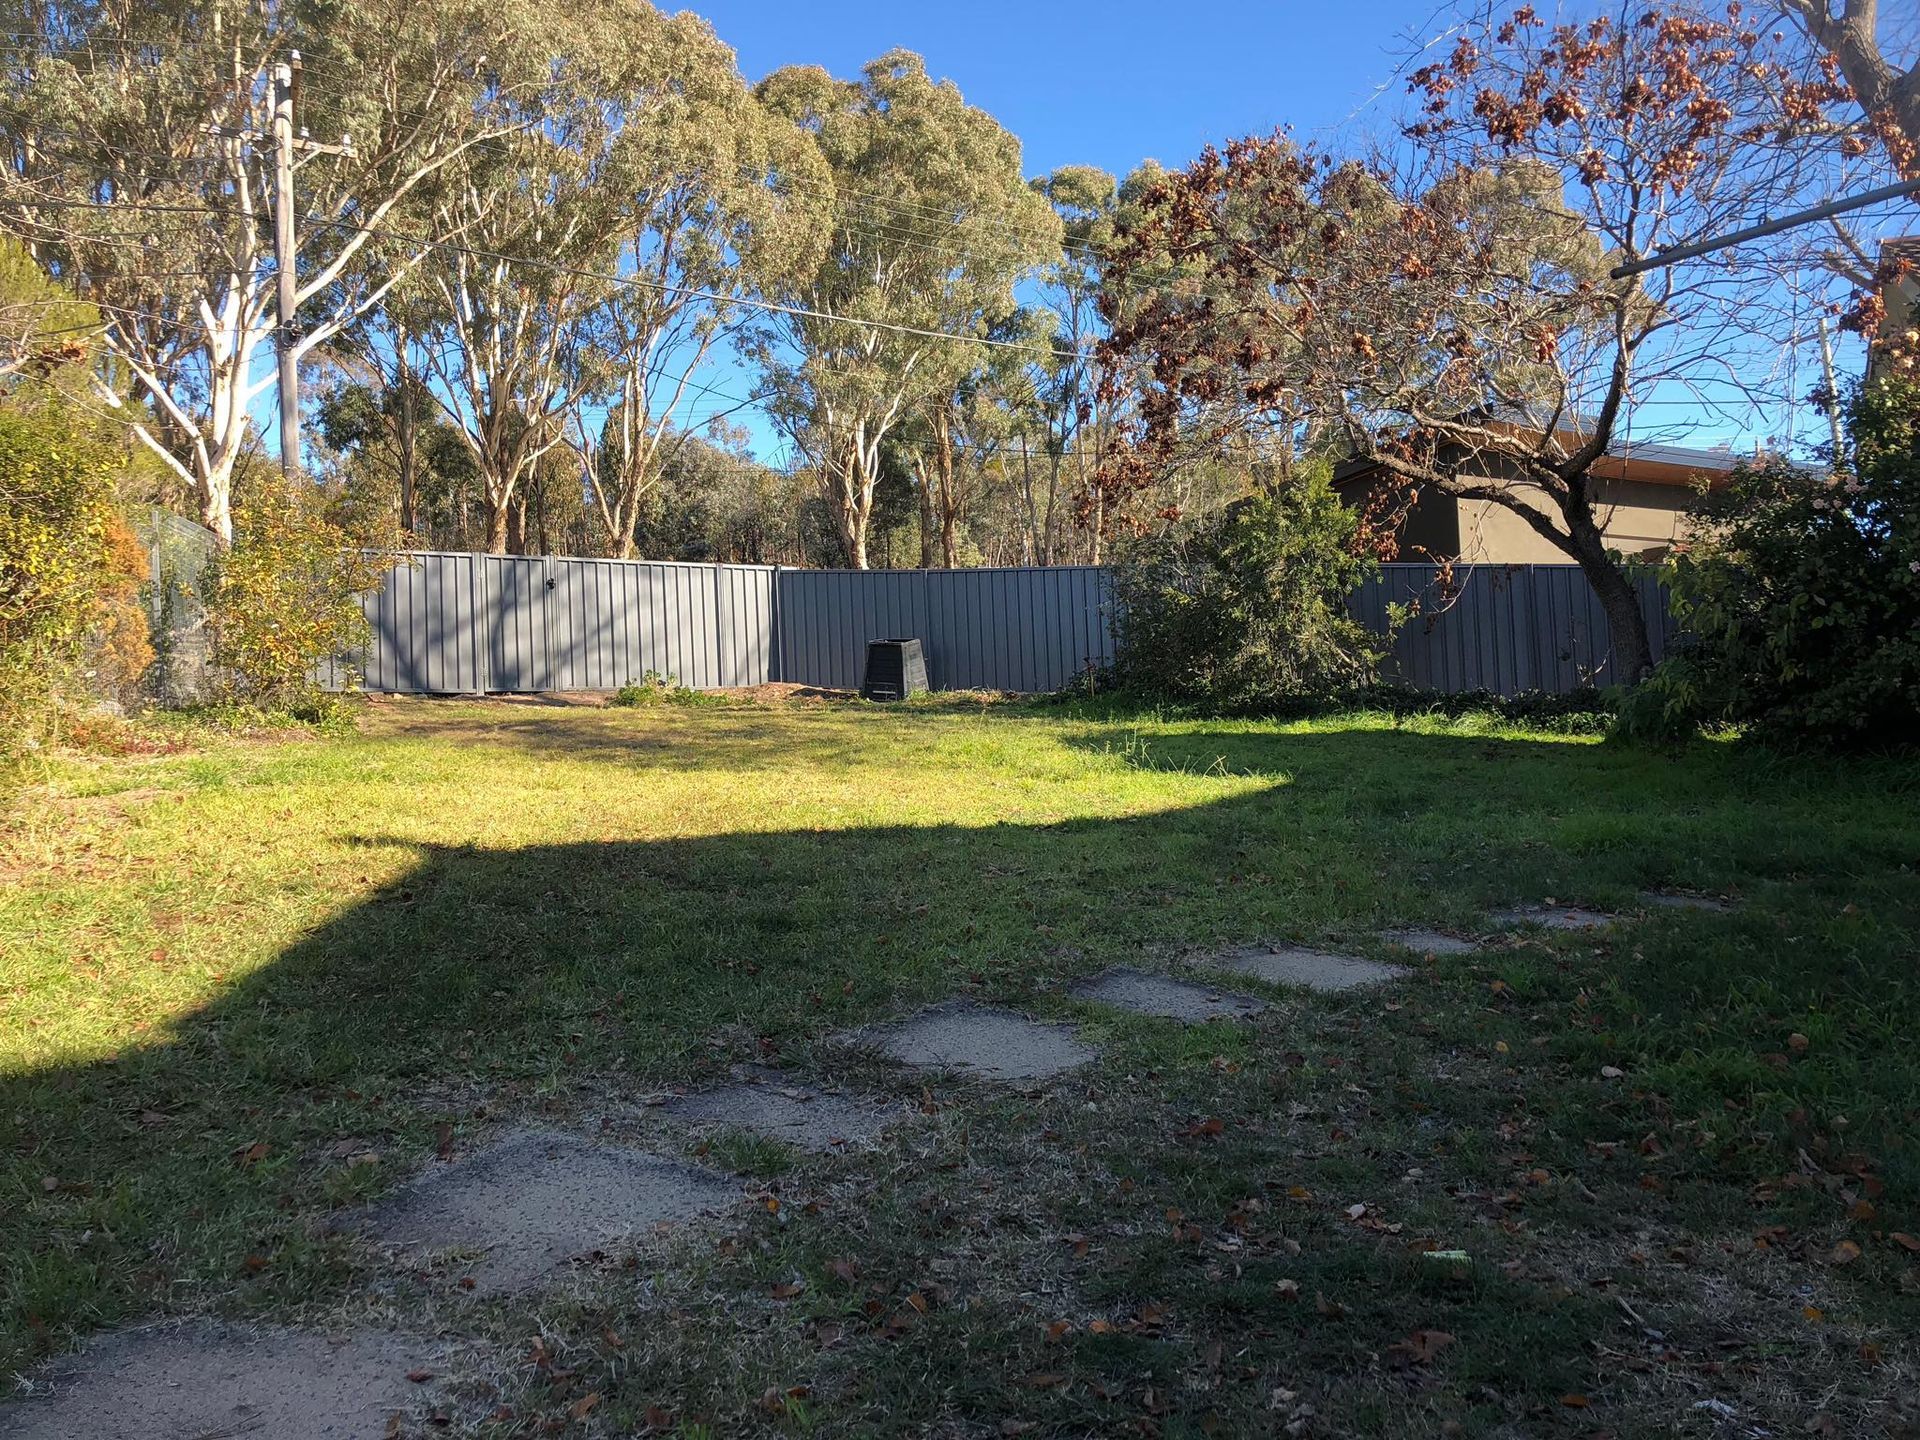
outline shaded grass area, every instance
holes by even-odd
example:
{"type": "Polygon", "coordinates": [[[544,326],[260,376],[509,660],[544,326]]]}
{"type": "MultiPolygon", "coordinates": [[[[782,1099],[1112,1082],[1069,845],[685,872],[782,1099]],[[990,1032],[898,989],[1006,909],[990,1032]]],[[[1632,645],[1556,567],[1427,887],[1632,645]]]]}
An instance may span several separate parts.
{"type": "Polygon", "coordinates": [[[1920,1113],[1920,827],[1916,765],[1772,766],[1724,745],[1664,757],[1467,720],[1191,721],[1061,707],[800,705],[626,709],[386,702],[354,734],[274,743],[211,738],[187,753],[64,763],[15,813],[0,871],[0,1258],[9,1371],[97,1326],[152,1312],[213,1310],[338,1323],[359,1314],[486,1337],[504,1358],[474,1382],[473,1428],[506,1436],[551,1419],[579,1433],[1268,1433],[1713,1433],[1711,1398],[1776,1431],[1828,1417],[1845,1434],[1909,1424],[1920,1293],[1920,1113]],[[910,1098],[920,1114],[877,1154],[806,1159],[732,1136],[706,1148],[758,1201],[730,1222],[542,1301],[470,1302],[435,1279],[392,1275],[324,1221],[395,1184],[443,1143],[528,1117],[594,1128],[655,1089],[714,1078],[747,1061],[910,1098]],[[1475,929],[1489,910],[1550,897],[1632,915],[1608,935],[1534,935],[1426,966],[1395,990],[1328,998],[1280,992],[1256,1021],[1189,1029],[1060,999],[1063,982],[1114,963],[1174,965],[1214,946],[1285,940],[1372,952],[1387,925],[1475,929]],[[1084,1022],[1102,1060],[1032,1096],[902,1076],[826,1045],[832,1033],[959,993],[1084,1022]],[[1643,909],[1655,887],[1736,896],[1729,914],[1643,909]],[[1421,1256],[1457,1247],[1473,1257],[1464,1275],[1421,1256]]]}

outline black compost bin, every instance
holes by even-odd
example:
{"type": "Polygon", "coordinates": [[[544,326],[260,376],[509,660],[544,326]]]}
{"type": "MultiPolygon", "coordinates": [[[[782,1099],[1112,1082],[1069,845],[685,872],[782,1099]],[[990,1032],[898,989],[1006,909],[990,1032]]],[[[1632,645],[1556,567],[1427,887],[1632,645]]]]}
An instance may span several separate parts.
{"type": "Polygon", "coordinates": [[[869,700],[894,701],[930,689],[922,642],[916,638],[871,640],[868,645],[861,696],[869,700]]]}

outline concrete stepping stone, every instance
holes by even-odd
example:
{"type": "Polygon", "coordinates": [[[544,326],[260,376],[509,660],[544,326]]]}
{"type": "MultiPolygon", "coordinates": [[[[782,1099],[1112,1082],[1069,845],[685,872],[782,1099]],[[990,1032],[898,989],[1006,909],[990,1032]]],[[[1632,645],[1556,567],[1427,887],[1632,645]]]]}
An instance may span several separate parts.
{"type": "Polygon", "coordinates": [[[1729,913],[1734,907],[1730,902],[1722,898],[1711,896],[1674,892],[1654,892],[1641,892],[1640,899],[1643,904],[1657,908],[1684,909],[1715,913],[1729,913]]]}
{"type": "Polygon", "coordinates": [[[850,1040],[876,1048],[899,1063],[926,1070],[956,1070],[982,1078],[1005,1081],[1045,1080],[1092,1062],[1097,1053],[1078,1039],[1073,1026],[1044,1023],[1008,1010],[965,1003],[937,1006],[899,1024],[856,1033],[850,1040]]]}
{"type": "Polygon", "coordinates": [[[738,1128],[807,1151],[819,1152],[873,1145],[887,1126],[904,1117],[903,1108],[866,1098],[793,1084],[782,1077],[768,1077],[674,1098],[657,1107],[661,1114],[696,1125],[738,1128]]]}
{"type": "Polygon", "coordinates": [[[1323,992],[1335,992],[1392,981],[1409,973],[1402,967],[1358,957],[1303,948],[1288,947],[1275,949],[1257,948],[1230,952],[1206,959],[1206,965],[1279,985],[1297,986],[1323,992]]]}
{"type": "Polygon", "coordinates": [[[1426,929],[1412,928],[1391,930],[1382,933],[1380,938],[1384,943],[1421,954],[1454,955],[1477,953],[1482,947],[1478,942],[1447,933],[1426,929]]]}
{"type": "Polygon", "coordinates": [[[381,1440],[391,1418],[432,1400],[437,1392],[430,1375],[444,1368],[433,1344],[372,1331],[336,1336],[300,1331],[191,1322],[110,1333],[92,1340],[81,1353],[54,1363],[34,1385],[47,1395],[0,1406],[0,1433],[17,1440],[209,1440],[213,1437],[256,1436],[273,1440],[381,1440]]]}
{"type": "Polygon", "coordinates": [[[1492,918],[1498,927],[1504,929],[1532,926],[1561,931],[1574,931],[1606,928],[1615,923],[1616,916],[1580,906],[1558,906],[1525,905],[1496,912],[1492,918]]]}
{"type": "Polygon", "coordinates": [[[1238,1020],[1255,1015],[1267,1008],[1264,1002],[1252,996],[1219,990],[1205,985],[1160,974],[1124,968],[1116,968],[1069,986],[1067,994],[1077,999],[1091,1001],[1134,1013],[1200,1024],[1217,1019],[1238,1020]]]}
{"type": "Polygon", "coordinates": [[[552,1130],[512,1135],[470,1156],[434,1166],[412,1185],[373,1209],[358,1228],[371,1238],[400,1249],[422,1252],[456,1249],[486,1252],[467,1271],[479,1290],[497,1293],[527,1290],[555,1277],[570,1258],[617,1245],[629,1237],[737,1203],[741,1192],[723,1176],[647,1153],[552,1130]]]}

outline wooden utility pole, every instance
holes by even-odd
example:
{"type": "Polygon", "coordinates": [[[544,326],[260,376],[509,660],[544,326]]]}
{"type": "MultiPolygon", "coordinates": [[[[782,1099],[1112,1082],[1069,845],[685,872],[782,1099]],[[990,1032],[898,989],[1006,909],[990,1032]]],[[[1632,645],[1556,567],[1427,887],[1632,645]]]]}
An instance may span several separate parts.
{"type": "Polygon", "coordinates": [[[296,295],[297,281],[297,253],[293,188],[295,79],[300,65],[299,52],[293,51],[289,62],[274,65],[272,80],[272,135],[274,150],[274,238],[277,275],[277,316],[276,335],[281,461],[284,479],[291,484],[299,470],[299,422],[296,295]]]}
{"type": "Polygon", "coordinates": [[[271,92],[271,134],[274,150],[273,216],[277,290],[277,321],[275,333],[278,367],[279,418],[283,477],[290,485],[300,470],[300,444],[298,378],[299,329],[297,316],[298,258],[294,188],[296,156],[334,155],[351,157],[355,153],[350,136],[344,136],[338,145],[312,142],[303,130],[296,130],[295,113],[299,103],[302,61],[296,49],[287,62],[273,66],[271,92]]]}

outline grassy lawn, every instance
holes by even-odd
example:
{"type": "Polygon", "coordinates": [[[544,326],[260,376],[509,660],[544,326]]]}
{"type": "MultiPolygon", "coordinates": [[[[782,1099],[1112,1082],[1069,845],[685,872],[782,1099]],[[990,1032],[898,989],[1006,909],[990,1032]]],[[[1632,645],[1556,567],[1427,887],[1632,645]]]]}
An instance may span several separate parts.
{"type": "Polygon", "coordinates": [[[1063,708],[805,703],[614,709],[385,701],[343,737],[196,738],[175,753],[61,761],[5,813],[0,858],[0,1370],[11,1374],[101,1326],[159,1313],[216,1313],[340,1327],[365,1321],[476,1341],[464,1408],[431,1434],[1427,1435],[1912,1433],[1920,1410],[1920,764],[1774,763],[1720,744],[1671,757],[1475,724],[1175,722],[1063,708]],[[454,1145],[521,1121],[615,1133],[649,1094],[719,1079],[744,1062],[913,1100],[918,1111],[875,1152],[815,1157],[725,1138],[703,1160],[743,1174],[756,1204],[649,1245],[639,1265],[521,1300],[468,1300],[327,1226],[454,1145]],[[1432,958],[1396,987],[1328,997],[1274,989],[1254,1021],[1189,1028],[1064,1000],[1063,983],[1120,962],[1155,969],[1216,946],[1290,940],[1378,955],[1382,927],[1481,928],[1489,909],[1548,898],[1635,913],[1611,932],[1518,938],[1477,956],[1432,958]],[[1037,1092],[919,1077],[828,1046],[832,1033],[961,993],[1080,1023],[1101,1059],[1037,1092]],[[1727,914],[1638,907],[1652,887],[1737,896],[1727,914]],[[1469,1252],[1465,1274],[1421,1260],[1433,1248],[1469,1252]]]}

